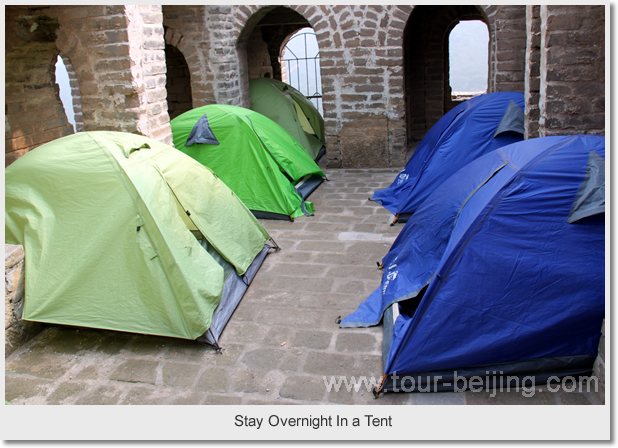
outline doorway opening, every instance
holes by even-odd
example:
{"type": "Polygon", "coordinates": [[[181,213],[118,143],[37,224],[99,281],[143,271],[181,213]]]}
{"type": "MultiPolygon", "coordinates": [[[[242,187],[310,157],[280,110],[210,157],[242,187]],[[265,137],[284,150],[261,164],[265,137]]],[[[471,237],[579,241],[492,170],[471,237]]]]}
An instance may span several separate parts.
{"type": "Polygon", "coordinates": [[[166,85],[168,109],[170,120],[192,109],[192,99],[191,80],[189,68],[185,58],[181,51],[173,45],[165,44],[165,54],[167,70],[166,81],[166,85]]]}
{"type": "Polygon", "coordinates": [[[453,28],[448,37],[449,49],[449,79],[452,102],[456,105],[463,101],[487,92],[488,80],[488,54],[489,32],[486,24],[479,20],[461,21],[453,28]]]}
{"type": "MultiPolygon", "coordinates": [[[[404,30],[403,44],[404,60],[404,86],[407,138],[407,156],[409,157],[430,128],[447,112],[457,105],[457,100],[453,101],[450,71],[450,54],[449,41],[455,41],[457,34],[449,39],[452,30],[463,21],[481,21],[487,26],[488,20],[480,6],[429,6],[421,5],[415,7],[410,16],[404,30]]],[[[488,57],[473,61],[488,72],[488,57]]],[[[467,57],[468,49],[459,52],[463,57],[467,57]]]]}

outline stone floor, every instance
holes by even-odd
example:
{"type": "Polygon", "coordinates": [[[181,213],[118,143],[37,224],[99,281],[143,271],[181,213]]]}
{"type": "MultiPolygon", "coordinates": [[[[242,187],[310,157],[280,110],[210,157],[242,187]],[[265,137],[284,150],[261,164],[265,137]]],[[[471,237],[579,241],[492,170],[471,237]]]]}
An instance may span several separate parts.
{"type": "Polygon", "coordinates": [[[330,181],[321,185],[310,198],[315,204],[316,216],[296,219],[294,223],[266,220],[261,222],[283,250],[269,255],[223,333],[220,342],[225,349],[219,355],[213,348],[191,341],[108,331],[50,326],[5,359],[5,398],[13,404],[291,404],[362,404],[381,405],[404,404],[602,404],[593,392],[537,392],[528,397],[520,391],[498,393],[482,392],[450,393],[386,394],[375,400],[367,388],[328,390],[323,377],[380,378],[382,369],[381,350],[382,328],[340,329],[336,323],[338,316],[346,316],[379,285],[381,274],[375,265],[387,252],[402,226],[391,227],[392,215],[380,206],[368,200],[374,191],[388,186],[398,172],[394,169],[326,170],[330,181]]]}

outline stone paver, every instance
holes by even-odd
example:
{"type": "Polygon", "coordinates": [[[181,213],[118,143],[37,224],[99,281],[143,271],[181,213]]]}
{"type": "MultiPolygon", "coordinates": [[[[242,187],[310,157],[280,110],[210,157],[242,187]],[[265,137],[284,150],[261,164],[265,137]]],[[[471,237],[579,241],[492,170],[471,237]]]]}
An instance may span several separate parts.
{"type": "Polygon", "coordinates": [[[403,225],[390,226],[393,216],[382,207],[368,200],[374,190],[387,187],[400,170],[394,169],[373,169],[325,170],[330,181],[322,184],[309,198],[315,204],[316,216],[298,218],[293,222],[260,220],[283,249],[269,255],[220,338],[223,350],[219,353],[211,347],[192,341],[109,331],[50,326],[5,358],[5,398],[15,404],[141,405],[158,404],[197,405],[283,405],[306,404],[408,405],[515,404],[601,404],[595,393],[577,390],[572,393],[543,391],[526,398],[521,391],[448,393],[384,394],[375,400],[371,391],[382,380],[382,328],[340,329],[335,320],[352,312],[380,284],[381,274],[376,264],[387,252],[403,225]]]}

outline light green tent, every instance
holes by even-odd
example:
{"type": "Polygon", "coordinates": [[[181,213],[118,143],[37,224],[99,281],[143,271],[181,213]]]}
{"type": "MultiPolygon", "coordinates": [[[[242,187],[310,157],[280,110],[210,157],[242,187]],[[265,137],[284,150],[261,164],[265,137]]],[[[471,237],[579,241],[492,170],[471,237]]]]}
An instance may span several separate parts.
{"type": "Polygon", "coordinates": [[[282,127],[300,143],[315,161],[319,160],[326,152],[325,146],[324,123],[322,116],[310,100],[295,88],[283,82],[270,78],[256,78],[250,80],[251,109],[264,115],[274,121],[282,127]]]}
{"type": "Polygon", "coordinates": [[[301,216],[314,214],[313,204],[304,200],[324,179],[324,174],[303,148],[280,126],[261,114],[241,107],[228,105],[209,105],[187,111],[171,121],[174,146],[211,169],[228,185],[258,218],[291,219],[301,216]]]}
{"type": "Polygon", "coordinates": [[[26,292],[23,318],[27,320],[193,339],[200,338],[215,345],[223,328],[270,248],[268,234],[233,192],[209,170],[181,152],[160,142],[133,134],[113,132],[86,132],[65,137],[41,146],[17,160],[5,172],[5,242],[24,245],[26,292]]]}

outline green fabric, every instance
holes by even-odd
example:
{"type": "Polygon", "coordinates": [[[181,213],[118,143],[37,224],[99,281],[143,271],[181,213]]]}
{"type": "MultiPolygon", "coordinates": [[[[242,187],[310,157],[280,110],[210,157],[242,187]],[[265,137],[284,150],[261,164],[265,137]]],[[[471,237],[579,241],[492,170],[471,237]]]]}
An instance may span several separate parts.
{"type": "Polygon", "coordinates": [[[222,297],[224,270],[201,245],[184,223],[177,201],[187,210],[196,227],[239,273],[243,273],[270,237],[238,198],[209,170],[177,150],[157,141],[132,134],[112,132],[88,132],[75,134],[46,144],[23,156],[5,170],[5,242],[24,245],[26,289],[23,319],[35,321],[195,339],[209,329],[213,312],[222,297]]]}
{"type": "MultiPolygon", "coordinates": [[[[280,214],[294,218],[303,215],[301,197],[294,191],[294,185],[307,175],[316,174],[323,177],[324,173],[298,143],[282,128],[271,120],[256,112],[236,106],[226,105],[208,105],[191,110],[173,119],[171,123],[175,147],[211,169],[245,204],[250,210],[280,214]],[[185,146],[186,141],[195,125],[205,113],[207,116],[209,125],[220,145],[198,144],[185,146]]],[[[313,213],[313,204],[305,201],[305,207],[308,213],[313,213]]]]}
{"type": "Polygon", "coordinates": [[[303,146],[314,161],[325,142],[323,119],[313,104],[300,92],[287,84],[271,78],[255,78],[250,81],[251,109],[260,113],[274,121],[282,127],[303,146]]]}

